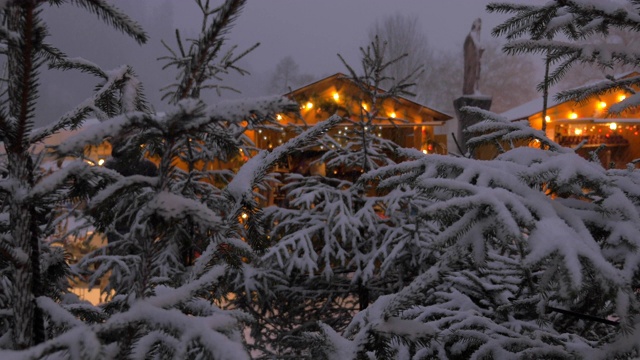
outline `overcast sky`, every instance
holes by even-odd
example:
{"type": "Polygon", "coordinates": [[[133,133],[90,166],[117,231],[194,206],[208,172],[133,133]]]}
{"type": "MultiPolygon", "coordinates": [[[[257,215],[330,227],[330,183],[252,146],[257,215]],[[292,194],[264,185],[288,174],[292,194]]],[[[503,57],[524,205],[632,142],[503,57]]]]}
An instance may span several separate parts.
{"type": "MultiPolygon", "coordinates": [[[[252,72],[252,76],[241,80],[231,79],[248,97],[264,93],[264,81],[283,57],[291,55],[299,65],[301,72],[319,76],[345,70],[336,56],[340,52],[350,64],[358,64],[358,47],[366,44],[368,29],[374,21],[396,13],[415,15],[435,51],[459,51],[462,57],[462,44],[471,27],[473,20],[479,17],[483,19],[482,40],[491,40],[491,29],[505,19],[505,15],[485,13],[488,0],[249,0],[231,33],[228,44],[238,45],[239,49],[245,49],[260,41],[260,46],[245,59],[244,66],[252,72]]],[[[45,11],[45,17],[50,27],[52,37],[50,41],[71,56],[83,57],[109,69],[124,64],[131,64],[138,73],[146,87],[149,99],[162,111],[159,88],[171,82],[171,72],[161,72],[162,63],[155,60],[166,53],[160,43],[161,38],[174,45],[173,31],[177,26],[186,34],[197,34],[200,24],[199,10],[192,0],[111,0],[117,6],[143,25],[151,37],[148,44],[141,46],[100,22],[95,16],[69,6],[45,11]]],[[[42,104],[39,108],[38,123],[47,122],[86,97],[96,81],[85,74],[49,73],[43,74],[42,104]]],[[[512,0],[521,3],[541,2],[545,0],[512,0]]]]}

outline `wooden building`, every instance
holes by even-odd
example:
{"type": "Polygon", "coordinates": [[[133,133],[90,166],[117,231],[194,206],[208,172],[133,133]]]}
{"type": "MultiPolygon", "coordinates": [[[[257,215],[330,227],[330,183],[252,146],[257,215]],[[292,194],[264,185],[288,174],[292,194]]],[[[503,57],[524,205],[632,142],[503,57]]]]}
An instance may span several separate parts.
{"type": "MultiPolygon", "coordinates": [[[[268,149],[280,145],[296,134],[286,125],[311,126],[328,118],[333,114],[337,114],[347,119],[357,120],[365,112],[371,110],[373,104],[368,104],[360,90],[352,80],[348,79],[346,75],[338,73],[292,91],[283,95],[294,100],[300,104],[300,114],[277,114],[277,120],[283,127],[282,131],[259,130],[251,134],[257,147],[263,149],[268,149]]],[[[447,153],[446,135],[438,135],[433,131],[437,127],[442,126],[453,117],[403,97],[395,99],[388,99],[375,105],[378,112],[374,121],[376,135],[394,142],[402,147],[414,148],[427,153],[447,153]]],[[[348,120],[331,130],[331,134],[336,135],[353,124],[348,120]]]]}
{"type": "MultiPolygon", "coordinates": [[[[527,119],[535,129],[542,129],[542,121],[546,122],[546,136],[563,146],[575,147],[583,141],[587,141],[577,153],[587,157],[590,152],[602,144],[607,146],[600,154],[603,166],[608,167],[612,164],[619,168],[625,167],[629,161],[640,158],[640,112],[636,110],[629,110],[614,116],[608,115],[607,108],[623,100],[631,94],[620,91],[594,98],[582,103],[571,101],[560,102],[549,96],[546,119],[542,118],[543,99],[539,98],[500,114],[512,121],[527,119]]],[[[618,75],[617,79],[640,76],[636,71],[618,75]]]]}

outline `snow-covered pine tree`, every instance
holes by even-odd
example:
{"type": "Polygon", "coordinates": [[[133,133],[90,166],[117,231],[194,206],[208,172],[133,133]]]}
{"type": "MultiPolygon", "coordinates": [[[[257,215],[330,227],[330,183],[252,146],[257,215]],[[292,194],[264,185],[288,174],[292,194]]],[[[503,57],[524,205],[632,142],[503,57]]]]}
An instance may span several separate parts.
{"type": "Polygon", "coordinates": [[[470,128],[482,135],[471,142],[472,146],[494,141],[515,145],[491,161],[412,153],[414,160],[381,168],[363,175],[360,181],[380,182],[381,187],[400,188],[409,186],[431,201],[415,215],[431,223],[438,232],[424,242],[437,258],[432,267],[421,272],[412,283],[397,293],[381,297],[357,315],[341,335],[326,325],[316,339],[320,350],[328,359],[387,358],[483,359],[487,358],[632,359],[640,355],[638,343],[640,302],[637,292],[640,279],[640,240],[637,235],[640,212],[637,199],[638,171],[631,167],[626,170],[604,170],[599,163],[583,159],[572,150],[556,145],[540,131],[532,129],[525,122],[513,123],[487,111],[475,110],[487,120],[470,128]],[[521,146],[532,141],[548,144],[544,149],[521,146]]]}
{"type": "MultiPolygon", "coordinates": [[[[2,359],[44,358],[99,359],[158,356],[240,359],[248,356],[241,343],[236,320],[241,314],[220,311],[208,301],[222,287],[214,287],[225,274],[224,260],[238,258],[233,245],[249,252],[250,246],[240,241],[259,239],[259,227],[248,223],[246,228],[238,224],[239,213],[253,205],[253,188],[265,177],[269,166],[287,153],[324,133],[337,119],[326,121],[271,153],[260,153],[243,168],[239,177],[228,185],[221,198],[226,205],[223,215],[205,206],[214,202],[191,189],[207,187],[198,176],[204,177],[191,165],[180,176],[174,161],[185,143],[194,143],[193,150],[221,153],[239,145],[241,119],[248,120],[251,126],[274,113],[290,110],[293,104],[283,99],[269,99],[208,107],[195,98],[210,77],[234,67],[234,59],[225,56],[221,66],[210,63],[222,46],[225,32],[243,5],[243,1],[228,1],[218,8],[209,8],[209,2],[197,1],[204,13],[216,16],[190,50],[196,63],[188,65],[186,86],[177,87],[186,96],[175,101],[176,109],[165,114],[151,114],[145,105],[141,86],[128,66],[107,72],[86,60],[68,58],[45,42],[46,28],[38,17],[43,1],[2,2],[2,13],[8,25],[1,30],[9,65],[6,106],[0,118],[0,135],[7,155],[1,164],[2,217],[2,255],[1,260],[2,349],[2,359]],[[56,205],[67,198],[92,196],[90,210],[106,205],[120,189],[136,195],[125,200],[140,207],[151,219],[139,216],[125,239],[136,239],[134,250],[147,246],[148,253],[135,253],[119,258],[104,256],[125,268],[136,262],[130,258],[142,259],[139,269],[152,271],[134,279],[132,293],[100,308],[69,303],[70,297],[60,298],[60,291],[65,289],[65,264],[62,252],[53,250],[43,241],[55,224],[56,205]],[[30,153],[30,146],[61,129],[74,128],[92,113],[105,123],[57,148],[59,154],[74,153],[81,157],[86,144],[98,144],[108,138],[121,140],[124,151],[143,143],[162,157],[160,176],[155,178],[137,175],[127,177],[110,170],[77,161],[44,178],[38,166],[39,158],[30,153]],[[53,124],[41,129],[32,129],[33,105],[37,98],[37,68],[48,61],[52,67],[81,70],[103,78],[95,94],[53,124]],[[225,240],[210,242],[192,269],[175,287],[153,285],[160,282],[168,283],[176,278],[156,276],[162,271],[180,272],[158,264],[158,254],[175,254],[174,248],[157,251],[160,240],[152,236],[172,233],[150,225],[150,220],[159,220],[157,225],[190,222],[196,235],[225,240]],[[169,133],[168,141],[160,137],[169,133]],[[209,129],[209,137],[202,135],[209,129]]],[[[102,0],[74,1],[141,42],[147,39],[145,33],[125,15],[102,0]]],[[[128,215],[129,205],[109,209],[110,216],[98,217],[97,225],[105,227],[128,215]]],[[[185,55],[173,64],[184,66],[185,55]]],[[[251,207],[253,219],[258,211],[251,207]]]]}
{"type": "MultiPolygon", "coordinates": [[[[393,78],[386,70],[392,66],[402,62],[408,55],[404,54],[397,55],[387,53],[386,42],[382,42],[377,36],[366,48],[361,47],[361,73],[345,61],[341,55],[337,55],[349,73],[345,79],[356,85],[359,92],[347,101],[355,103],[358,113],[348,116],[343,119],[348,126],[339,134],[328,138],[322,144],[327,150],[320,160],[325,162],[328,168],[339,168],[344,173],[358,174],[392,163],[393,151],[399,146],[390,140],[377,136],[377,125],[388,123],[394,124],[406,122],[406,120],[389,116],[383,111],[384,107],[395,101],[400,96],[416,96],[411,91],[415,86],[415,79],[423,72],[423,68],[419,66],[406,71],[406,77],[399,79],[393,78]]],[[[347,180],[354,181],[358,179],[356,175],[347,180]]]]}
{"type": "MultiPolygon", "coordinates": [[[[421,69],[410,71],[411,77],[395,79],[386,75],[385,70],[389,65],[403,59],[406,55],[391,59],[385,50],[385,45],[376,39],[366,49],[362,48],[362,75],[358,75],[355,69],[345,63],[349,74],[345,81],[353,82],[358,88],[360,94],[344,101],[356,103],[357,113],[342,119],[339,134],[326,136],[309,147],[328,149],[319,160],[325,162],[330,174],[336,169],[343,174],[342,178],[329,176],[289,174],[282,189],[289,195],[287,208],[271,207],[264,210],[269,223],[275,224],[269,234],[272,245],[261,258],[260,268],[254,268],[254,287],[239,288],[235,303],[241,308],[251,311],[258,320],[251,329],[255,348],[266,358],[298,357],[311,356],[303,333],[317,328],[318,321],[326,322],[339,329],[343,328],[354,313],[365,308],[380,295],[394,292],[410,280],[412,272],[427,263],[423,252],[415,251],[413,237],[415,232],[430,231],[417,225],[422,220],[412,221],[410,212],[396,212],[396,218],[381,219],[385,207],[400,207],[415,202],[408,189],[399,190],[385,197],[367,196],[368,189],[353,186],[353,181],[363,173],[394,162],[391,158],[399,145],[377,136],[379,125],[389,121],[404,121],[384,116],[383,107],[399,96],[410,94],[413,78],[421,69]],[[390,85],[389,89],[379,88],[383,82],[390,85]]],[[[246,284],[245,279],[238,279],[239,284],[246,284]]]]}
{"type": "MultiPolygon", "coordinates": [[[[587,64],[596,65],[606,70],[618,65],[636,65],[640,58],[640,54],[633,49],[621,44],[602,42],[611,29],[617,29],[621,31],[637,32],[640,27],[639,4],[634,0],[615,1],[611,0],[593,1],[569,0],[553,0],[541,5],[502,3],[491,3],[486,7],[489,12],[509,13],[514,15],[493,30],[493,36],[505,36],[508,41],[503,50],[512,54],[527,52],[544,54],[550,69],[545,79],[538,86],[540,90],[546,89],[560,81],[570,68],[577,64],[587,64]]],[[[631,108],[636,108],[640,102],[640,97],[634,89],[640,84],[640,76],[616,80],[611,73],[602,82],[561,92],[556,96],[560,100],[584,101],[591,97],[619,90],[628,92],[630,97],[608,108],[609,113],[616,114],[631,108]]]]}
{"type": "MultiPolygon", "coordinates": [[[[42,302],[57,302],[66,289],[67,271],[64,256],[60,250],[52,248],[43,240],[53,232],[57,205],[67,200],[70,193],[68,180],[80,176],[90,182],[99,179],[94,170],[73,166],[46,178],[40,166],[46,152],[35,154],[31,147],[59,130],[77,128],[90,112],[108,112],[106,105],[129,84],[131,77],[127,70],[109,74],[108,80],[100,84],[96,93],[72,111],[47,127],[34,129],[33,122],[35,107],[38,97],[38,74],[44,64],[55,67],[64,63],[66,67],[84,70],[79,61],[71,61],[63,53],[47,42],[48,30],[40,18],[41,7],[45,6],[45,1],[0,1],[0,12],[3,20],[0,29],[0,37],[7,68],[3,86],[0,114],[0,137],[4,151],[0,166],[3,170],[0,180],[1,208],[0,244],[2,261],[0,267],[2,286],[1,302],[2,310],[0,349],[24,349],[44,341],[55,332],[46,322],[51,315],[41,306],[42,302]]],[[[112,6],[101,0],[53,1],[48,5],[61,5],[68,2],[94,13],[106,22],[142,43],[147,39],[145,33],[131,20],[112,6]]],[[[76,196],[83,193],[81,186],[74,186],[76,196]]]]}
{"type": "MultiPolygon", "coordinates": [[[[228,0],[213,8],[209,1],[195,0],[203,13],[202,33],[185,49],[178,31],[178,49],[167,59],[179,69],[176,84],[166,93],[172,108],[164,113],[154,113],[140,109],[120,109],[121,115],[109,118],[58,146],[56,150],[60,155],[81,154],[86,146],[112,139],[117,152],[125,155],[125,165],[145,154],[158,160],[157,171],[145,173],[123,171],[116,161],[115,170],[101,169],[112,180],[91,197],[87,205],[88,219],[97,229],[113,235],[106,247],[86,256],[80,264],[78,272],[89,277],[90,283],[95,284],[101,277],[109,276],[109,301],[99,307],[100,320],[90,327],[68,314],[50,317],[51,326],[65,330],[59,336],[15,356],[39,356],[68,351],[70,358],[150,358],[240,359],[249,357],[243,346],[238,320],[245,321],[249,318],[241,312],[221,310],[212,303],[228,291],[224,281],[229,265],[237,267],[252,259],[254,252],[264,247],[265,236],[254,190],[266,178],[270,167],[289,153],[306,145],[326,132],[339,118],[331,118],[270,152],[259,152],[243,166],[235,177],[210,165],[217,160],[226,161],[240,152],[251,154],[244,131],[274,119],[276,114],[297,110],[297,103],[278,97],[207,105],[199,98],[203,89],[220,86],[212,82],[225,72],[236,68],[237,57],[230,52],[220,56],[228,31],[246,2],[241,0],[228,0]]],[[[41,305],[54,313],[60,310],[54,303],[44,301],[41,305]]],[[[124,103],[133,103],[129,92],[123,95],[124,103]]]]}

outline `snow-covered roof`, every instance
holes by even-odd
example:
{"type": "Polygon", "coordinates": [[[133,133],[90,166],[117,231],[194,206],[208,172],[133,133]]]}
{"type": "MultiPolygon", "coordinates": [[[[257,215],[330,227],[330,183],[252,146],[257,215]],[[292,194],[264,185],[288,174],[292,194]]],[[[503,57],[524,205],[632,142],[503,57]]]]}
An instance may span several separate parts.
{"type": "MultiPolygon", "coordinates": [[[[499,115],[506,117],[510,121],[518,120],[527,118],[533,115],[542,111],[543,107],[543,98],[544,97],[540,96],[524,104],[518,106],[502,113],[499,115]]],[[[556,100],[550,96],[548,100],[547,108],[555,106],[561,103],[556,100]]]]}
{"type": "MultiPolygon", "coordinates": [[[[353,82],[348,76],[342,73],[337,73],[330,76],[317,80],[293,90],[283,95],[283,96],[290,97],[303,91],[308,88],[318,85],[325,82],[333,82],[337,80],[344,80],[348,81],[353,82]]],[[[401,101],[411,104],[411,105],[425,110],[433,115],[433,117],[439,121],[444,121],[449,120],[453,118],[453,116],[441,111],[417,102],[413,100],[409,99],[405,97],[400,96],[397,98],[401,101]]],[[[378,91],[385,91],[385,89],[379,88],[378,91]]]]}
{"type": "MultiPolygon", "coordinates": [[[[533,115],[542,111],[543,107],[543,97],[541,96],[537,98],[502,113],[499,115],[506,117],[508,121],[513,121],[528,118],[533,115]]],[[[614,79],[622,79],[631,76],[635,76],[640,74],[635,71],[628,71],[614,75],[614,79]]],[[[555,99],[555,96],[549,96],[547,107],[548,109],[567,102],[568,101],[559,101],[555,99]]],[[[590,81],[578,87],[581,87],[596,84],[603,80],[598,80],[596,81],[590,81]]]]}

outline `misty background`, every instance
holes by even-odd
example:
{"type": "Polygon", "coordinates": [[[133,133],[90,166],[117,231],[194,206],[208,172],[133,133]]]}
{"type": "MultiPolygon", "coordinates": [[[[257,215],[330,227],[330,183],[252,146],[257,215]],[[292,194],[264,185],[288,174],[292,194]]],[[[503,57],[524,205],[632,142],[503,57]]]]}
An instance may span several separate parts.
{"type": "MultiPolygon", "coordinates": [[[[417,81],[416,100],[453,116],[452,101],[462,93],[462,45],[475,18],[483,19],[482,42],[486,50],[483,56],[480,91],[495,98],[492,111],[501,112],[537,97],[535,86],[542,78],[540,56],[513,57],[502,53],[500,47],[503,40],[491,37],[491,29],[507,18],[503,15],[486,13],[485,8],[489,0],[400,0],[396,1],[380,0],[251,0],[247,5],[229,35],[228,46],[238,45],[236,54],[260,42],[259,47],[241,61],[241,66],[251,74],[242,76],[232,73],[224,79],[224,84],[238,89],[242,93],[226,92],[219,96],[212,92],[202,97],[210,102],[233,98],[285,93],[288,88],[294,88],[329,75],[347,71],[338,58],[339,52],[353,68],[359,69],[359,46],[365,46],[376,33],[389,42],[389,54],[411,53],[410,61],[424,65],[425,73],[417,81]]],[[[46,9],[44,13],[52,37],[50,41],[71,57],[83,57],[108,70],[127,64],[132,66],[144,85],[148,99],[156,110],[165,110],[160,89],[172,82],[175,74],[162,68],[165,63],[156,59],[168,54],[160,40],[175,48],[175,28],[180,29],[183,38],[198,34],[201,22],[200,12],[194,2],[186,0],[112,0],[114,4],[140,23],[150,36],[149,42],[141,46],[105,25],[94,16],[87,16],[82,10],[71,7],[46,9]]],[[[49,123],[71,109],[91,93],[98,80],[86,74],[70,71],[49,70],[41,74],[41,99],[37,111],[36,126],[49,123]]],[[[520,0],[512,2],[541,2],[545,0],[520,0]]],[[[580,79],[587,77],[593,72],[582,72],[580,79]]]]}

